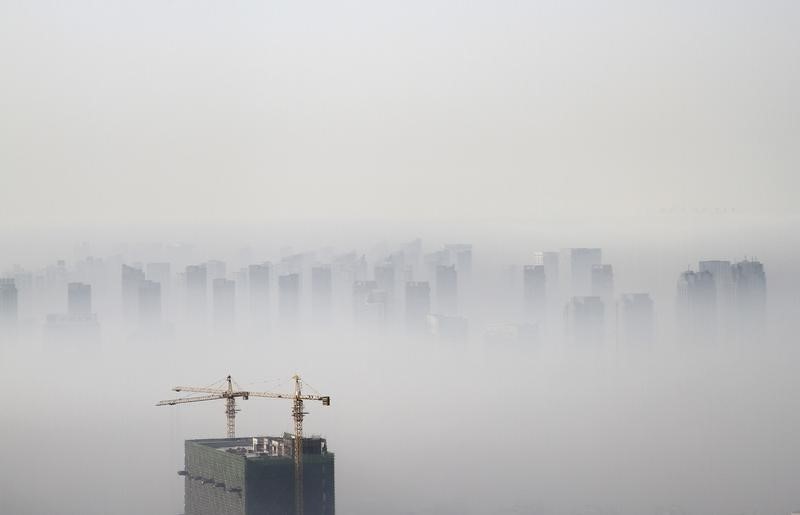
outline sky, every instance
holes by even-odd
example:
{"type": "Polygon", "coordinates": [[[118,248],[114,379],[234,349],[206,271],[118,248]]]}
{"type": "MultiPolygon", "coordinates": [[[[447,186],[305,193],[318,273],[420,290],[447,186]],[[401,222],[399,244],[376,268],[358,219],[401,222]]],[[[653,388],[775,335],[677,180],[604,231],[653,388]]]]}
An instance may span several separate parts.
{"type": "Polygon", "coordinates": [[[375,219],[408,222],[501,219],[532,220],[544,217],[649,214],[679,209],[707,209],[780,216],[795,215],[800,128],[800,3],[791,0],[760,2],[617,1],[523,2],[415,1],[399,2],[23,1],[3,0],[0,9],[0,233],[68,225],[251,223],[315,220],[356,221],[375,219]]]}

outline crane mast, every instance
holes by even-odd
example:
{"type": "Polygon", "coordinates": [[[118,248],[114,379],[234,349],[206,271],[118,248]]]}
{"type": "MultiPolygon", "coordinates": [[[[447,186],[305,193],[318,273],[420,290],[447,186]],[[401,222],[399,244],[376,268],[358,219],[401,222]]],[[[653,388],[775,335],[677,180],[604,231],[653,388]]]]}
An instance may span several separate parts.
{"type": "Polygon", "coordinates": [[[227,377],[228,392],[227,390],[226,404],[227,432],[227,438],[235,438],[235,418],[237,410],[235,398],[233,395],[233,388],[231,376],[229,374],[227,377]]]}
{"type": "Polygon", "coordinates": [[[294,419],[295,432],[294,453],[295,497],[296,515],[303,515],[304,511],[303,484],[303,462],[302,458],[303,450],[303,430],[302,426],[304,417],[301,381],[299,375],[295,374],[293,378],[295,381],[295,393],[293,405],[292,415],[294,419]]]}

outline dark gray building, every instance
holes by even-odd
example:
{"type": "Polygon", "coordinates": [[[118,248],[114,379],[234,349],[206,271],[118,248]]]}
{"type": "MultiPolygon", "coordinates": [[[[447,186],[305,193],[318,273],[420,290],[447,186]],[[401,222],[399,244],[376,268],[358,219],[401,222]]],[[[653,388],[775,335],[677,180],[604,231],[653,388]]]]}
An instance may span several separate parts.
{"type": "Polygon", "coordinates": [[[614,296],[614,278],[612,265],[604,264],[592,265],[591,270],[591,295],[600,297],[608,308],[611,304],[614,296]]]}
{"type": "Polygon", "coordinates": [[[676,310],[679,336],[684,342],[700,344],[710,344],[716,341],[717,330],[716,289],[714,278],[710,271],[695,272],[688,270],[680,274],[677,285],[677,303],[676,310]]]}
{"type": "Polygon", "coordinates": [[[318,265],[311,268],[311,313],[315,322],[320,323],[327,323],[330,319],[333,299],[332,278],[331,265],[318,265]]]}
{"type": "Polygon", "coordinates": [[[212,283],[213,313],[215,325],[219,327],[230,327],[234,325],[235,318],[236,284],[234,281],[223,278],[215,278],[212,283]]]}
{"type": "Polygon", "coordinates": [[[437,314],[450,315],[456,315],[458,312],[458,274],[455,265],[438,265],[436,269],[436,308],[437,314]]]}
{"type": "Polygon", "coordinates": [[[207,271],[205,265],[190,265],[186,267],[185,277],[186,287],[186,299],[187,313],[189,317],[201,320],[205,319],[207,308],[207,271]]]}
{"type": "Polygon", "coordinates": [[[353,319],[356,325],[374,325],[380,322],[385,314],[385,304],[376,305],[376,299],[386,297],[382,291],[378,296],[373,295],[378,289],[377,282],[373,280],[358,280],[353,282],[353,319]]]}
{"type": "Polygon", "coordinates": [[[733,315],[735,319],[736,334],[742,339],[752,340],[762,335],[765,327],[766,311],[766,277],[763,264],[757,261],[746,260],[734,264],[732,268],[732,274],[734,305],[735,309],[733,315]]]}
{"type": "Polygon", "coordinates": [[[129,323],[135,323],[138,317],[138,297],[139,283],[145,280],[144,272],[139,268],[123,264],[122,263],[121,268],[122,294],[122,310],[125,321],[129,323]]]}
{"type": "Polygon", "coordinates": [[[395,282],[396,282],[395,264],[391,262],[387,262],[375,266],[374,273],[377,288],[385,292],[385,296],[386,312],[393,312],[395,306],[396,294],[395,282]]]}
{"type": "Polygon", "coordinates": [[[299,314],[300,304],[300,277],[299,273],[291,273],[279,276],[279,313],[281,323],[290,325],[295,323],[299,314]]]}
{"type": "MultiPolygon", "coordinates": [[[[293,451],[294,438],[286,433],[283,437],[261,437],[197,440],[185,441],[185,469],[179,472],[185,479],[185,515],[289,515],[295,513],[294,494],[295,489],[293,451]]],[[[303,492],[304,512],[309,515],[335,515],[335,491],[334,454],[328,451],[326,440],[318,436],[303,439],[303,492]]]]}
{"type": "Polygon", "coordinates": [[[620,344],[651,344],[654,339],[654,306],[650,295],[646,293],[631,293],[621,295],[617,303],[617,339],[620,344]]]}
{"type": "Polygon", "coordinates": [[[252,322],[257,326],[264,326],[268,325],[270,315],[269,311],[270,303],[271,263],[249,264],[248,271],[250,314],[252,322]]]}
{"type": "Polygon", "coordinates": [[[72,283],[68,283],[68,299],[67,303],[68,307],[67,311],[69,315],[87,315],[92,313],[92,295],[91,286],[87,284],[74,282],[72,283]]]}
{"type": "Polygon", "coordinates": [[[427,326],[427,317],[430,312],[430,287],[428,282],[422,281],[411,281],[406,283],[405,292],[405,320],[407,330],[418,333],[424,333],[427,326]]]}
{"type": "Polygon", "coordinates": [[[573,296],[586,296],[591,294],[591,270],[593,265],[600,265],[602,260],[602,253],[600,248],[571,248],[570,254],[571,292],[573,296]]]}
{"type": "Polygon", "coordinates": [[[543,322],[546,316],[547,298],[547,293],[546,289],[547,285],[545,267],[544,265],[527,265],[523,267],[523,301],[525,317],[526,319],[537,322],[543,322]]]}
{"type": "Polygon", "coordinates": [[[145,280],[140,283],[139,288],[139,323],[143,326],[152,326],[160,323],[162,316],[162,285],[158,282],[150,280],[145,280]]]}
{"type": "Polygon", "coordinates": [[[605,314],[604,305],[600,297],[590,296],[580,296],[572,298],[565,308],[566,335],[568,342],[576,344],[603,344],[605,333],[605,314]]]}
{"type": "Polygon", "coordinates": [[[18,319],[18,292],[13,278],[0,278],[0,327],[12,328],[16,326],[18,319]]]}

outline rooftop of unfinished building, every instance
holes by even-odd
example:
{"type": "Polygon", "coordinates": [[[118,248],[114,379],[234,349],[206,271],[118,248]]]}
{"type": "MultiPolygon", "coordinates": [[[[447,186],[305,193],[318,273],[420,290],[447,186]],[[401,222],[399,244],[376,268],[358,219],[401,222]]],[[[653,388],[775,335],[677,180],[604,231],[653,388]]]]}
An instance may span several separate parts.
{"type": "MultiPolygon", "coordinates": [[[[220,451],[254,459],[261,458],[291,458],[293,450],[294,435],[290,433],[285,433],[280,436],[258,436],[227,438],[189,440],[189,442],[213,448],[220,451]]],[[[303,454],[322,455],[330,454],[327,449],[327,440],[319,435],[303,436],[303,454]]]]}

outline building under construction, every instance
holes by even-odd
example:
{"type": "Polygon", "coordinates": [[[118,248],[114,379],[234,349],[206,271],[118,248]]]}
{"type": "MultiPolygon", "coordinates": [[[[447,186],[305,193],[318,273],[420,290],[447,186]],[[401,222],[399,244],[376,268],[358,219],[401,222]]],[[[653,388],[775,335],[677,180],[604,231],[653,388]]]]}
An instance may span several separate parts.
{"type": "MultiPolygon", "coordinates": [[[[185,470],[178,472],[185,477],[185,515],[288,515],[296,512],[294,454],[294,436],[286,432],[282,437],[262,437],[186,440],[185,445],[185,470]]],[[[308,515],[331,515],[335,514],[334,479],[334,453],[328,452],[326,439],[319,437],[307,437],[302,439],[303,451],[302,455],[303,466],[302,485],[304,513],[308,515]]]]}

